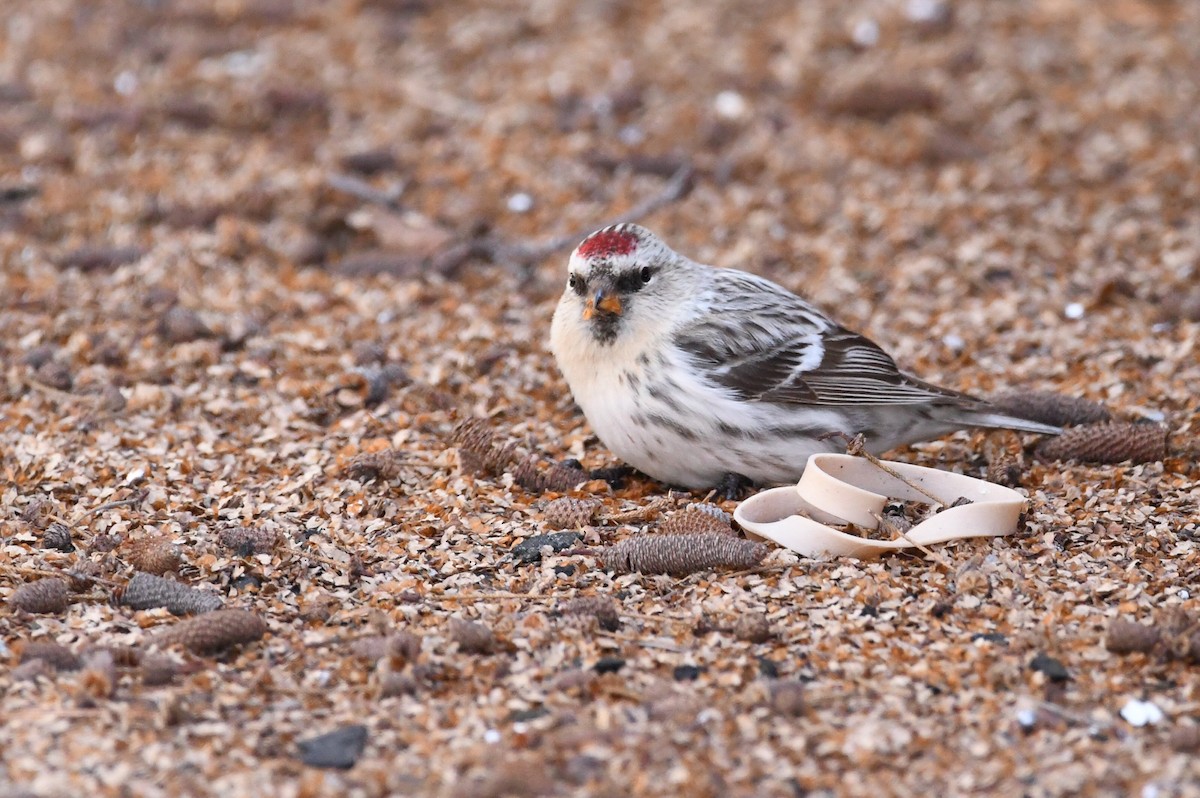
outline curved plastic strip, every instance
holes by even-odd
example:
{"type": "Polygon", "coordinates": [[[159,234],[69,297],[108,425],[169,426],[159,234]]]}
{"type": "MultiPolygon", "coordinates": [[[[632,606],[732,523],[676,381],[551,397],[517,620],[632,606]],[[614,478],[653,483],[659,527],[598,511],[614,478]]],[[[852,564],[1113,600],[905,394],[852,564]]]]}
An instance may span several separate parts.
{"type": "Polygon", "coordinates": [[[887,540],[866,539],[829,526],[850,523],[869,529],[878,528],[880,514],[888,500],[931,502],[929,497],[864,458],[842,454],[822,453],[810,456],[798,485],[764,490],[738,505],[733,517],[748,533],[771,540],[805,556],[828,554],[866,558],[918,544],[925,546],[962,538],[1008,535],[1015,531],[1020,515],[1026,507],[1026,498],[1015,490],[960,474],[903,463],[882,461],[905,479],[948,504],[964,498],[971,503],[945,508],[908,530],[906,538],[887,540]]]}

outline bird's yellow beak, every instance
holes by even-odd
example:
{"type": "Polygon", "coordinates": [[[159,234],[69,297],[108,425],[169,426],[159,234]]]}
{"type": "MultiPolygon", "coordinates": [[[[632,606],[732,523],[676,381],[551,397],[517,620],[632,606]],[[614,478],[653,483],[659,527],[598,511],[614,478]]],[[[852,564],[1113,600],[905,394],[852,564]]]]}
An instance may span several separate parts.
{"type": "Polygon", "coordinates": [[[582,315],[584,320],[590,320],[600,313],[611,315],[620,315],[623,309],[621,301],[618,296],[601,291],[597,291],[594,295],[586,300],[585,307],[582,315]]]}

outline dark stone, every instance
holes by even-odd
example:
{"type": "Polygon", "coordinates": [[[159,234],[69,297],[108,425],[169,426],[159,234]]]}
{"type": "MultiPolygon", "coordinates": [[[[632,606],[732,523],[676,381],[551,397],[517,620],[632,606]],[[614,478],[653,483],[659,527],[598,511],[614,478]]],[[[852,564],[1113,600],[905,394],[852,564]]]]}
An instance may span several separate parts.
{"type": "Polygon", "coordinates": [[[625,664],[625,659],[617,657],[603,657],[597,661],[593,667],[598,674],[615,673],[621,670],[625,664]]]}
{"type": "Polygon", "coordinates": [[[765,657],[758,657],[759,672],[762,677],[770,679],[777,679],[780,673],[777,663],[765,657]]]}
{"type": "Polygon", "coordinates": [[[703,667],[692,665],[679,665],[674,668],[673,676],[676,681],[695,681],[705,669],[703,667]]]}
{"type": "Polygon", "coordinates": [[[508,720],[513,723],[532,721],[550,714],[550,710],[544,707],[537,707],[526,710],[519,710],[511,712],[508,717],[508,720]]]}
{"type": "Polygon", "coordinates": [[[350,725],[319,736],[297,742],[302,763],[314,767],[348,769],[354,765],[363,752],[368,736],[368,729],[362,725],[350,725]]]}
{"type": "Polygon", "coordinates": [[[1039,652],[1030,662],[1029,666],[1031,670],[1042,672],[1051,682],[1065,682],[1071,678],[1065,664],[1043,652],[1039,652]]]}
{"type": "Polygon", "coordinates": [[[573,545],[580,540],[580,536],[575,532],[565,531],[532,536],[522,541],[512,548],[512,553],[521,563],[531,563],[540,562],[542,555],[540,550],[547,545],[554,551],[561,551],[573,545]]]}

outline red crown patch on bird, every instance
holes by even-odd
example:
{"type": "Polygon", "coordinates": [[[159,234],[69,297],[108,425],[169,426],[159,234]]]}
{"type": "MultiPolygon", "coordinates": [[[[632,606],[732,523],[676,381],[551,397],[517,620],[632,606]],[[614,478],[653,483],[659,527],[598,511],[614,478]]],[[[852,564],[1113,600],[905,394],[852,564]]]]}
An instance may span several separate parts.
{"type": "Polygon", "coordinates": [[[582,258],[595,258],[633,253],[637,248],[639,240],[636,234],[620,227],[613,227],[596,232],[583,241],[576,250],[582,258]]]}

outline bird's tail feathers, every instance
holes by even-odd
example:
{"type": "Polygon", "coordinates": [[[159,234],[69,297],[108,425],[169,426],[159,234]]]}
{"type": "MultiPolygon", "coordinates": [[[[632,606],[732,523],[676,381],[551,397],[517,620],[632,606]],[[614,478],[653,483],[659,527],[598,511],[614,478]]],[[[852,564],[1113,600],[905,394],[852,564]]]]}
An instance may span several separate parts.
{"type": "Polygon", "coordinates": [[[977,411],[971,412],[964,412],[960,418],[964,426],[992,429],[1007,429],[1016,431],[1052,435],[1060,435],[1064,430],[1060,427],[996,412],[977,411]]]}

